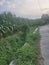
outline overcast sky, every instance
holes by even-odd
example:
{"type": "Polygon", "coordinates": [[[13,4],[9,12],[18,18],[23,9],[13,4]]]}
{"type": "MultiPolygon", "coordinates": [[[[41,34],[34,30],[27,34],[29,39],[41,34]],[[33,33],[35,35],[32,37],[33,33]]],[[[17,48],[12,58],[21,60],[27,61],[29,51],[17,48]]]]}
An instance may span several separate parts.
{"type": "Polygon", "coordinates": [[[40,17],[42,13],[47,13],[49,9],[49,0],[0,0],[0,13],[5,11],[9,11],[16,14],[18,16],[32,18],[36,18],[40,17]]]}

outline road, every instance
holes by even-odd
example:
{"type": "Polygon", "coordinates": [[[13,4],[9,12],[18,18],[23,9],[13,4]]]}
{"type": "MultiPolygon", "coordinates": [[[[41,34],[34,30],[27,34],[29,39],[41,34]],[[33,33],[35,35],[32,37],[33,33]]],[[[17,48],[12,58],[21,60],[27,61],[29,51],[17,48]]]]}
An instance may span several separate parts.
{"type": "Polygon", "coordinates": [[[40,44],[41,52],[44,59],[44,65],[49,65],[49,25],[44,25],[46,26],[41,26],[40,29],[40,36],[41,34],[40,44]]]}

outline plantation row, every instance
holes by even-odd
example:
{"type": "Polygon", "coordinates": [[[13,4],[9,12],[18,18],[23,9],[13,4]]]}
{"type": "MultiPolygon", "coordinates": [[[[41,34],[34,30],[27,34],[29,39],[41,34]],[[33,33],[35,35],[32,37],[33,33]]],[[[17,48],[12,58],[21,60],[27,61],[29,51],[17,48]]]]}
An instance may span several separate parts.
{"type": "Polygon", "coordinates": [[[16,16],[12,15],[11,13],[7,13],[7,15],[5,12],[4,14],[0,14],[0,38],[5,37],[9,35],[11,35],[15,33],[18,33],[19,31],[23,31],[23,27],[26,26],[27,28],[27,25],[23,23],[20,22],[21,18],[20,21],[17,17],[16,19],[16,16]]]}
{"type": "Polygon", "coordinates": [[[38,65],[38,60],[39,52],[39,48],[37,47],[38,43],[37,41],[39,38],[39,31],[38,30],[36,31],[36,28],[41,25],[43,25],[47,22],[43,21],[43,19],[35,19],[37,20],[26,19],[18,17],[17,17],[9,12],[10,13],[6,13],[0,14],[0,39],[1,37],[0,42],[0,65],[9,65],[11,61],[15,60],[14,61],[14,65],[38,65]],[[35,29],[36,32],[34,33],[33,33],[35,29]],[[1,38],[4,37],[6,38],[1,38]]]}
{"type": "Polygon", "coordinates": [[[42,20],[44,19],[36,19],[34,20],[21,18],[19,17],[17,17],[9,12],[7,13],[4,12],[3,14],[0,14],[0,38],[5,37],[9,35],[11,35],[15,33],[18,33],[19,31],[23,31],[23,29],[26,25],[27,29],[29,27],[33,27],[31,26],[36,27],[42,25],[46,23],[46,22],[42,20]]]}
{"type": "Polygon", "coordinates": [[[10,14],[12,13],[2,13],[4,14],[0,14],[0,39],[1,37],[0,44],[0,65],[9,65],[11,61],[15,60],[14,61],[15,64],[13,65],[35,65],[39,62],[37,62],[38,54],[38,48],[36,48],[36,40],[40,37],[38,36],[39,34],[37,31],[34,35],[33,32],[38,25],[39,24],[35,23],[37,24],[33,23],[33,20],[26,19],[15,17],[17,16],[10,14]],[[6,38],[1,38],[4,37],[6,38]]]}

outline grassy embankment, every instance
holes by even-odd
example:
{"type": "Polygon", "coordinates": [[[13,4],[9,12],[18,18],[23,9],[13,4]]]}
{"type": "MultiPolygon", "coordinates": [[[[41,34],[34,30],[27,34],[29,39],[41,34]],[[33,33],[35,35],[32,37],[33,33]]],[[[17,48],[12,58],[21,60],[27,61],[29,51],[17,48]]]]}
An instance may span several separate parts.
{"type": "Polygon", "coordinates": [[[14,64],[19,65],[37,65],[38,64],[38,60],[37,62],[39,52],[37,46],[35,46],[39,43],[35,42],[38,40],[39,36],[39,32],[37,31],[34,35],[33,32],[35,29],[36,28],[30,28],[30,30],[27,35],[26,37],[25,44],[21,39],[21,37],[18,32],[18,34],[15,34],[11,36],[9,36],[0,40],[0,65],[9,65],[9,63],[13,60],[14,60],[17,62],[14,64]]]}
{"type": "Polygon", "coordinates": [[[15,60],[15,65],[38,65],[38,59],[37,61],[38,58],[39,50],[37,46],[38,45],[38,41],[37,41],[39,38],[39,31],[37,31],[37,32],[33,34],[33,32],[35,29],[35,27],[36,29],[38,25],[39,26],[45,23],[40,19],[34,20],[33,20],[21,18],[18,17],[18,18],[14,15],[13,15],[10,13],[2,13],[4,14],[0,14],[0,65],[9,65],[10,62],[14,60],[15,60]]]}

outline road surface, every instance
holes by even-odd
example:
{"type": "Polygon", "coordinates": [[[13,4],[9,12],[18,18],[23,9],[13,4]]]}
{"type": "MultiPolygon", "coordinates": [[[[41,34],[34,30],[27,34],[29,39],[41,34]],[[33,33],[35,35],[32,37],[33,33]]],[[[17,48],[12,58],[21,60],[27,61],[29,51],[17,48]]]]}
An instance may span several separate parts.
{"type": "Polygon", "coordinates": [[[49,25],[44,25],[46,26],[41,26],[40,29],[41,40],[40,41],[41,52],[44,59],[44,65],[49,65],[49,25]]]}

